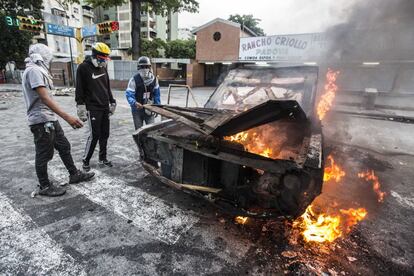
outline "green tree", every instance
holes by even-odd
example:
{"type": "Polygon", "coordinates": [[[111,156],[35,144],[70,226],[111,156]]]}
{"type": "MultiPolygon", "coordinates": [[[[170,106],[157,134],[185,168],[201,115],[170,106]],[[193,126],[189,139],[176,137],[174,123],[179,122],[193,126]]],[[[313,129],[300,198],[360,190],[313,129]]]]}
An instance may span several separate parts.
{"type": "Polygon", "coordinates": [[[166,57],[171,58],[189,58],[194,59],[196,54],[196,41],[194,40],[175,40],[173,41],[169,41],[166,46],[166,54],[165,52],[166,57]]]}
{"type": "Polygon", "coordinates": [[[41,19],[42,0],[0,0],[0,31],[1,35],[0,44],[0,68],[4,68],[6,63],[9,61],[23,62],[28,53],[28,48],[31,43],[31,40],[35,33],[20,31],[17,26],[7,26],[5,19],[6,15],[14,18],[18,15],[23,16],[31,15],[37,19],[41,19]]]}
{"type": "MultiPolygon", "coordinates": [[[[132,9],[131,13],[132,17],[131,21],[132,21],[131,35],[132,41],[132,54],[134,59],[138,58],[140,54],[140,43],[141,9],[142,7],[149,8],[157,14],[166,15],[171,12],[172,13],[184,11],[193,12],[197,12],[199,5],[197,0],[130,0],[132,9]]],[[[121,5],[127,2],[127,0],[85,0],[89,3],[96,7],[99,6],[108,7],[121,5]]],[[[80,0],[67,0],[77,2],[80,0]]]]}
{"type": "MultiPolygon", "coordinates": [[[[144,39],[141,40],[141,55],[153,58],[163,57],[163,55],[168,44],[159,38],[156,38],[152,40],[144,39]]],[[[132,48],[128,49],[128,54],[132,54],[132,48]]]]}
{"type": "Polygon", "coordinates": [[[230,15],[229,19],[227,20],[232,21],[238,23],[242,25],[242,27],[245,26],[254,32],[259,36],[264,36],[265,34],[263,30],[263,29],[258,26],[261,20],[253,17],[254,16],[250,14],[248,15],[242,15],[237,14],[233,15],[230,15]]]}

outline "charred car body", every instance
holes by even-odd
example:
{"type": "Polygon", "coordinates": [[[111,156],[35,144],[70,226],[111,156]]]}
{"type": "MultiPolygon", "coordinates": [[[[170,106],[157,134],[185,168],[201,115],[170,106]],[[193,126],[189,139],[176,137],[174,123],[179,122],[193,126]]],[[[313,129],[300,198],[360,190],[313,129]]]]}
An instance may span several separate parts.
{"type": "Polygon", "coordinates": [[[139,148],[141,161],[145,169],[164,183],[171,186],[200,195],[217,205],[236,215],[263,217],[285,216],[293,218],[300,216],[317,195],[321,193],[323,178],[322,134],[320,122],[315,115],[315,100],[318,76],[316,67],[291,67],[277,68],[246,66],[241,68],[230,70],[222,83],[216,89],[206,104],[204,108],[151,105],[146,108],[169,119],[145,127],[134,133],[134,139],[139,148]]]}

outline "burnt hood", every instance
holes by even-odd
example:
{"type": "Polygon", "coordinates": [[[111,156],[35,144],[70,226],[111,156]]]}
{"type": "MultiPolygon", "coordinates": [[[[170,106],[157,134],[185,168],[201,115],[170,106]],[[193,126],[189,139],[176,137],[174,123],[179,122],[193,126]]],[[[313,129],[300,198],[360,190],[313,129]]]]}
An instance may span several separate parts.
{"type": "Polygon", "coordinates": [[[239,132],[246,130],[281,119],[285,119],[302,121],[307,120],[307,116],[296,100],[269,100],[242,112],[230,110],[224,110],[208,108],[187,108],[174,106],[160,105],[146,105],[145,108],[160,115],[182,123],[206,135],[211,135],[219,137],[233,135],[239,132]]]}

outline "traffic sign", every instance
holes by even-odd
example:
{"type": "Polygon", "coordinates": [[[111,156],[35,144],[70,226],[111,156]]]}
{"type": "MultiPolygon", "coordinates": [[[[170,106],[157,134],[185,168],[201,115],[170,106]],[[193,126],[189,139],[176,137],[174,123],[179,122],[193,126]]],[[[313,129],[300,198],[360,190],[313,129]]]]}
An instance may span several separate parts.
{"type": "Polygon", "coordinates": [[[75,37],[75,28],[69,26],[47,23],[46,25],[48,34],[58,35],[62,36],[75,37]]]}
{"type": "Polygon", "coordinates": [[[82,27],[81,32],[82,32],[82,36],[83,38],[85,37],[96,36],[97,34],[97,25],[89,25],[82,27]]]}

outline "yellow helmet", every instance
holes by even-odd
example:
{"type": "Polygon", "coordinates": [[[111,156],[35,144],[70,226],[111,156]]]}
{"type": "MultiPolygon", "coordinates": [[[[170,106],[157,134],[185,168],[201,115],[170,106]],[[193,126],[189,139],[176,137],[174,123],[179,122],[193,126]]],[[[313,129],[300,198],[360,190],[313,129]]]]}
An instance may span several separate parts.
{"type": "Polygon", "coordinates": [[[110,55],[111,51],[109,47],[109,46],[104,43],[100,42],[96,42],[98,43],[94,43],[92,47],[92,54],[104,55],[110,55]]]}

